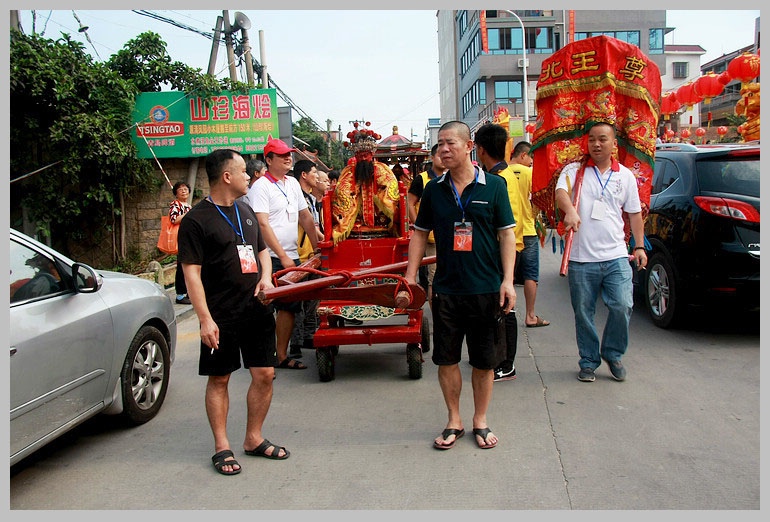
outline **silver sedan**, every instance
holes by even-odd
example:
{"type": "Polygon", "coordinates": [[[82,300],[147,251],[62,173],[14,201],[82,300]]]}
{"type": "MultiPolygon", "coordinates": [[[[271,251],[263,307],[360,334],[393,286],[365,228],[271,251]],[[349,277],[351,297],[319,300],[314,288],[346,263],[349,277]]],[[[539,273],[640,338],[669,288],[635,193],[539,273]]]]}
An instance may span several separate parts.
{"type": "Polygon", "coordinates": [[[14,464],[97,413],[122,414],[130,423],[139,424],[149,421],[158,413],[166,396],[176,343],[176,321],[173,304],[160,285],[126,274],[97,270],[72,260],[19,232],[10,229],[10,465],[14,464]]]}

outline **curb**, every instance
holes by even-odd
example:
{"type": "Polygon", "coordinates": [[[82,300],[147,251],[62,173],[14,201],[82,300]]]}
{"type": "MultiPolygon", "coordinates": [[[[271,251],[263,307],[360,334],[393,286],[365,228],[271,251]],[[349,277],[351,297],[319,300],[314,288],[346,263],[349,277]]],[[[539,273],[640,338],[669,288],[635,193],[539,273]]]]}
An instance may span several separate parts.
{"type": "Polygon", "coordinates": [[[195,314],[193,306],[190,304],[175,304],[176,292],[173,283],[170,287],[166,288],[166,292],[173,304],[177,321],[177,323],[195,314]]]}

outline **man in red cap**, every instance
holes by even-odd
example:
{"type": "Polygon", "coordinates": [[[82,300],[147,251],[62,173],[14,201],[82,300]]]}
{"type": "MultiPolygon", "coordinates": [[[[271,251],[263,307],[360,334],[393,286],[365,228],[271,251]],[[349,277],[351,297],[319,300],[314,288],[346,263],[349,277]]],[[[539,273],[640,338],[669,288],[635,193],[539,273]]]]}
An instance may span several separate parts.
{"type": "MultiPolygon", "coordinates": [[[[300,224],[309,237],[313,250],[317,250],[317,239],[314,221],[298,181],[287,174],[292,168],[293,164],[291,153],[298,150],[288,147],[281,139],[269,139],[263,150],[268,169],[265,175],[256,180],[249,190],[248,199],[256,215],[271,257],[273,272],[299,265],[297,224],[300,224]]],[[[301,301],[284,303],[276,301],[272,304],[278,312],[276,319],[276,347],[279,368],[306,369],[304,364],[287,356],[288,346],[294,326],[295,315],[301,308],[301,301]]]]}

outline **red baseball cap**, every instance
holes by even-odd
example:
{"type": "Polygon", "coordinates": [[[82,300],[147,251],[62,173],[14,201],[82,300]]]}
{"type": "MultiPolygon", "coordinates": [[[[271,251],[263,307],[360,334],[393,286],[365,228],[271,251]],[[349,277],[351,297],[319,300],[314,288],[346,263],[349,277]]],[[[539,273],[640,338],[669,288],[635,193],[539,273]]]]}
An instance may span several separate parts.
{"type": "Polygon", "coordinates": [[[271,152],[279,155],[283,155],[292,152],[298,152],[297,149],[288,147],[282,140],[273,138],[274,139],[269,139],[267,143],[264,148],[263,153],[266,155],[271,152]]]}

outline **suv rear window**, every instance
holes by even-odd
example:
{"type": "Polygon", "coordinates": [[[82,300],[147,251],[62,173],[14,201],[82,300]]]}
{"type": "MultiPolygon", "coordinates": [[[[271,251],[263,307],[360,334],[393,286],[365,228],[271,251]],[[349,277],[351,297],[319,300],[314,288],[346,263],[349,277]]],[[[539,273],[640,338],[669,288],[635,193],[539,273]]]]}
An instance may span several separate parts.
{"type": "Polygon", "coordinates": [[[759,157],[754,158],[738,159],[734,158],[696,161],[696,167],[700,190],[745,195],[755,197],[760,197],[760,164],[759,157]]]}

